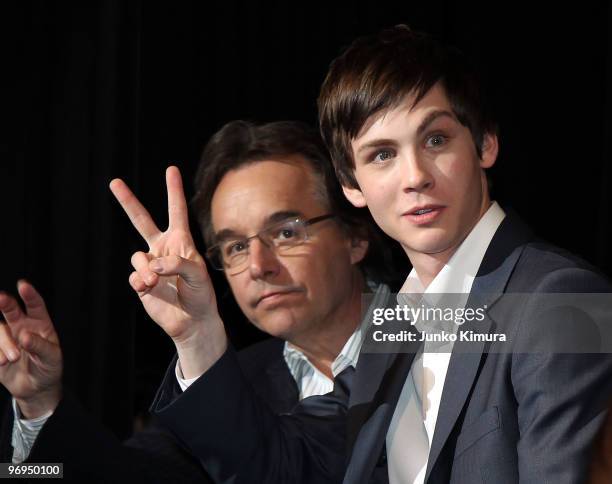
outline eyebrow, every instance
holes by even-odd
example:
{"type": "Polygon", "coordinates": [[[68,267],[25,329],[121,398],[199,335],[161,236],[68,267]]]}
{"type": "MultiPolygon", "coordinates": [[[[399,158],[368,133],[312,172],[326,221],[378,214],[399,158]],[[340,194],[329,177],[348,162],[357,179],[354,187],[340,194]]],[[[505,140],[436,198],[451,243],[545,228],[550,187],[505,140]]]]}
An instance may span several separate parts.
{"type": "Polygon", "coordinates": [[[369,149],[374,148],[381,146],[385,146],[394,145],[396,144],[396,141],[391,139],[377,139],[370,141],[361,146],[357,151],[357,155],[369,149]]]}
{"type": "MultiPolygon", "coordinates": [[[[296,210],[284,210],[275,212],[267,216],[264,220],[262,228],[292,218],[299,217],[303,217],[303,213],[296,210]]],[[[223,229],[214,235],[216,243],[228,239],[245,238],[246,236],[232,229],[223,229]]]]}
{"type": "Polygon", "coordinates": [[[454,114],[446,110],[435,110],[427,115],[418,127],[416,132],[417,136],[422,135],[425,130],[436,120],[441,117],[448,117],[455,121],[457,120],[454,114]]]}
{"type": "MultiPolygon", "coordinates": [[[[417,137],[422,135],[433,122],[439,118],[444,117],[448,117],[455,121],[456,121],[455,115],[446,110],[434,110],[425,117],[416,130],[417,137]]],[[[375,139],[362,145],[357,151],[357,155],[368,149],[384,146],[395,145],[396,141],[392,139],[375,139]]]]}

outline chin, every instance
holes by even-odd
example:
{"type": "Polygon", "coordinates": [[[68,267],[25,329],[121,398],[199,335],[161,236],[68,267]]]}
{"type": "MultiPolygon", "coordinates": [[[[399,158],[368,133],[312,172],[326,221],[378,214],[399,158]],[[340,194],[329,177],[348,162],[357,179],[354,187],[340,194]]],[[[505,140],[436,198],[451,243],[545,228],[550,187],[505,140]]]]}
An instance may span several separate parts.
{"type": "Polygon", "coordinates": [[[286,314],[286,312],[282,311],[283,314],[268,315],[264,318],[259,319],[259,321],[254,323],[258,329],[275,337],[287,340],[287,339],[291,339],[291,335],[294,334],[296,329],[298,320],[296,320],[294,315],[286,314]]]}
{"type": "Polygon", "coordinates": [[[425,233],[421,237],[408,239],[402,244],[411,251],[424,254],[434,254],[443,252],[449,249],[453,245],[450,237],[444,233],[425,233]]]}

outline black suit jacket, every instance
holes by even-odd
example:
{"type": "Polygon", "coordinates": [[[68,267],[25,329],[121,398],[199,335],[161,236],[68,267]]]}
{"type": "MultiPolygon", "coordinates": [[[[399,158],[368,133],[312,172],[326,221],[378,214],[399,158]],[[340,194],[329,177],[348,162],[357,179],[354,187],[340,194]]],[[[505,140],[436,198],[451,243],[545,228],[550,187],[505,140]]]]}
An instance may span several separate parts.
{"type": "MultiPolygon", "coordinates": [[[[426,483],[580,482],[585,478],[593,440],[604,416],[606,404],[612,392],[612,357],[608,354],[571,354],[537,350],[542,322],[534,302],[538,295],[552,293],[610,293],[611,285],[597,271],[569,253],[537,240],[517,216],[510,213],[499,227],[483,259],[467,303],[468,307],[487,307],[485,320],[476,327],[464,326],[482,333],[504,331],[510,335],[516,351],[494,351],[488,342],[474,343],[463,353],[462,343],[456,343],[449,365],[429,457],[426,483]],[[519,292],[531,295],[520,307],[509,306],[500,295],[519,292]]],[[[165,391],[172,382],[166,378],[154,402],[153,410],[203,462],[217,480],[232,482],[342,482],[349,484],[387,481],[384,446],[387,430],[418,345],[408,352],[396,354],[361,354],[348,403],[342,390],[326,397],[328,404],[322,418],[312,418],[305,407],[311,399],[305,399],[291,416],[273,416],[250,391],[230,350],[182,396],[165,391]],[[244,431],[239,441],[219,444],[222,432],[236,433],[239,427],[244,431]],[[200,433],[191,428],[196,420],[202,428],[216,428],[212,432],[200,433]]],[[[562,313],[556,330],[550,333],[551,340],[581,328],[582,321],[574,321],[572,313],[562,313]]]]}
{"type": "MultiPolygon", "coordinates": [[[[198,461],[190,455],[170,432],[157,422],[132,437],[122,444],[109,432],[93,420],[72,395],[66,394],[54,413],[42,429],[26,462],[64,462],[64,478],[75,482],[154,483],[207,483],[211,481],[198,461]]],[[[283,341],[272,338],[256,344],[238,353],[238,362],[253,392],[259,396],[273,413],[287,413],[298,403],[298,388],[283,358],[283,341]]],[[[0,445],[2,462],[11,462],[13,449],[11,443],[13,416],[10,398],[6,398],[0,445]]],[[[169,371],[174,372],[176,359],[169,365],[169,371]]]]}

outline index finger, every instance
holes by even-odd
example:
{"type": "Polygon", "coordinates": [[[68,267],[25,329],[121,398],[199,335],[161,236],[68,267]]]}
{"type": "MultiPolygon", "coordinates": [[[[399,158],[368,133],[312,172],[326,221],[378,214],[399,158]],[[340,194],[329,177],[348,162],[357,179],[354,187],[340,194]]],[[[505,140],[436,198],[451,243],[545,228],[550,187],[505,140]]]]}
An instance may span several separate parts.
{"type": "Polygon", "coordinates": [[[169,166],[166,171],[166,180],[168,195],[169,227],[171,228],[189,230],[188,214],[188,210],[183,188],[181,175],[177,166],[169,166]]]}
{"type": "Polygon", "coordinates": [[[40,294],[32,284],[25,280],[22,279],[18,281],[17,288],[18,292],[24,303],[27,315],[37,319],[51,319],[46,308],[44,300],[40,294]]]}
{"type": "Polygon", "coordinates": [[[7,323],[14,323],[19,321],[23,317],[23,313],[16,299],[9,295],[3,292],[0,292],[0,311],[4,318],[7,323]]]}
{"type": "Polygon", "coordinates": [[[150,247],[154,238],[161,232],[154,222],[148,212],[129,188],[122,179],[113,179],[109,185],[113,194],[128,216],[133,225],[139,233],[145,240],[150,247]]]}

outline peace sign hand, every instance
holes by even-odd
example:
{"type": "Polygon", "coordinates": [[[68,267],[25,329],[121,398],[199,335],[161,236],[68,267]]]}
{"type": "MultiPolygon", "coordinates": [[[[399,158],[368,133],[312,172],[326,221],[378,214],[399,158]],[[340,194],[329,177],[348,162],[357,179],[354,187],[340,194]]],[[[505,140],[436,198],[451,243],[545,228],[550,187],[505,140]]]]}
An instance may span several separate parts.
{"type": "Polygon", "coordinates": [[[165,171],[168,196],[169,226],[164,232],[160,231],[145,208],[122,180],[116,179],[110,183],[110,188],[136,229],[148,244],[148,252],[135,252],[130,259],[135,270],[129,277],[130,284],[139,296],[147,313],[172,339],[176,345],[184,376],[188,378],[199,375],[208,369],[223,353],[227,344],[224,328],[217,310],[215,294],[202,256],[198,253],[189,229],[187,207],[180,173],[177,167],[171,166],[165,171]]]}

